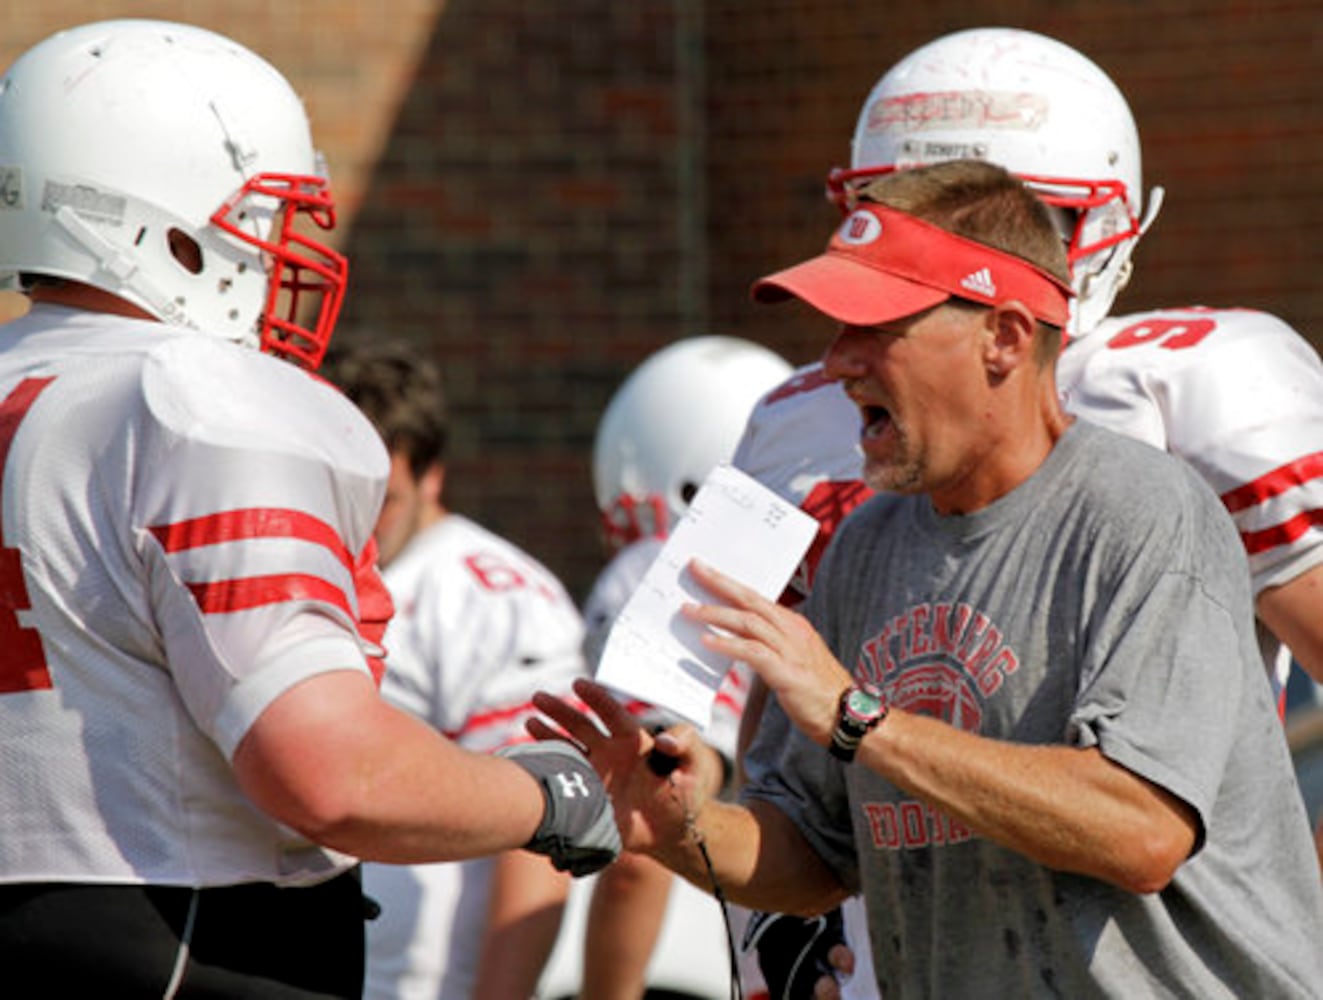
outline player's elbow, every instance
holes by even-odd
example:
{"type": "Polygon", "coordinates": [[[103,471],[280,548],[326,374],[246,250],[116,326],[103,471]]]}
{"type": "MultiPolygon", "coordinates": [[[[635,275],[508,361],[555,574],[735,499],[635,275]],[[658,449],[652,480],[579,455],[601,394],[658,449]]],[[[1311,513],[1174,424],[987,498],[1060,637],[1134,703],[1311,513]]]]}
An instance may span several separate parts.
{"type": "Polygon", "coordinates": [[[353,841],[355,831],[363,825],[361,812],[347,795],[338,795],[335,788],[324,787],[311,794],[305,794],[294,802],[286,802],[274,818],[295,830],[314,843],[349,853],[358,853],[358,847],[353,841]]]}
{"type": "Polygon", "coordinates": [[[245,790],[258,807],[271,818],[297,832],[312,842],[333,849],[354,853],[351,843],[353,832],[360,824],[361,808],[341,782],[324,781],[315,784],[274,786],[269,785],[249,786],[245,790]]]}
{"type": "Polygon", "coordinates": [[[314,843],[350,853],[347,840],[361,823],[363,808],[361,791],[355,782],[345,780],[345,770],[336,768],[307,770],[288,766],[288,762],[250,751],[250,747],[242,744],[235,758],[235,773],[241,790],[256,807],[273,820],[297,832],[314,843]]]}

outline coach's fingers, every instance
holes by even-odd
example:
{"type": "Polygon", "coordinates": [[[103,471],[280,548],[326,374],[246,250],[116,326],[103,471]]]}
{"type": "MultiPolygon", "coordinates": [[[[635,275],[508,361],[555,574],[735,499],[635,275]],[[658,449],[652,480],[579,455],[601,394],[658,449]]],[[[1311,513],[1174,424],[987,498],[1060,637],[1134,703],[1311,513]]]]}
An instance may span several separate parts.
{"type": "Polygon", "coordinates": [[[558,696],[539,691],[534,693],[532,700],[534,707],[555,722],[564,732],[558,731],[536,717],[530,718],[525,726],[531,734],[540,739],[567,737],[586,753],[591,754],[592,748],[603,740],[604,735],[597,723],[580,709],[558,696]]]}
{"type": "Polygon", "coordinates": [[[679,723],[671,727],[654,732],[655,747],[660,752],[672,757],[687,758],[702,748],[703,744],[695,727],[688,723],[679,723]]]}
{"type": "Polygon", "coordinates": [[[581,678],[573,681],[573,690],[598,717],[612,736],[633,736],[642,729],[639,722],[612,693],[610,689],[589,679],[581,678]]]}
{"type": "Polygon", "coordinates": [[[696,729],[688,723],[681,723],[668,729],[654,733],[653,751],[674,762],[691,776],[692,786],[702,799],[692,804],[694,808],[719,793],[724,783],[726,766],[719,752],[703,740],[696,729]]]}
{"type": "Polygon", "coordinates": [[[775,602],[769,601],[756,591],[699,559],[692,559],[688,567],[691,574],[699,584],[719,598],[722,602],[762,613],[776,607],[775,602]]]}
{"type": "Polygon", "coordinates": [[[549,725],[541,718],[533,716],[525,720],[525,730],[538,741],[560,741],[569,743],[582,752],[586,752],[585,746],[577,740],[571,737],[562,729],[549,725]]]}

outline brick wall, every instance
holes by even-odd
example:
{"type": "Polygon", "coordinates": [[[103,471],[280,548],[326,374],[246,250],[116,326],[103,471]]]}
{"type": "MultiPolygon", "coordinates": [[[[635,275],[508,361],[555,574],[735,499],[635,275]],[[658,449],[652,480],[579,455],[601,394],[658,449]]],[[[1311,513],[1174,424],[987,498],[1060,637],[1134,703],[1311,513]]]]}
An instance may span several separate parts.
{"type": "Polygon", "coordinates": [[[1254,305],[1276,311],[1323,345],[1323,289],[1316,235],[1323,227],[1323,142],[1316,82],[1323,28],[1318,2],[1157,0],[860,3],[841,0],[558,0],[390,0],[384,5],[331,1],[104,3],[8,3],[0,14],[0,65],[55,27],[110,15],[175,16],[229,33],[280,65],[306,98],[344,207],[341,240],[354,265],[342,337],[405,337],[444,362],[458,427],[449,485],[452,503],[540,554],[581,596],[599,565],[588,459],[596,420],[619,380],[651,351],[680,335],[714,332],[764,340],[798,363],[822,349],[823,329],[803,309],[752,307],[745,297],[750,279],[820,249],[834,217],[821,196],[824,170],[845,160],[858,106],[882,70],[921,42],[953,29],[997,22],[1046,32],[1089,53],[1125,90],[1140,126],[1148,182],[1167,186],[1167,206],[1137,256],[1137,278],[1120,303],[1125,309],[1164,304],[1254,305]]]}
{"type": "Polygon", "coordinates": [[[654,349],[687,330],[679,292],[682,228],[676,210],[684,150],[676,101],[675,4],[669,0],[607,4],[579,2],[548,4],[451,0],[432,37],[369,184],[372,196],[356,217],[351,244],[356,271],[348,301],[347,336],[406,336],[443,359],[456,422],[456,440],[447,489],[453,502],[546,558],[580,594],[600,565],[588,458],[597,419],[623,374],[654,349]]]}

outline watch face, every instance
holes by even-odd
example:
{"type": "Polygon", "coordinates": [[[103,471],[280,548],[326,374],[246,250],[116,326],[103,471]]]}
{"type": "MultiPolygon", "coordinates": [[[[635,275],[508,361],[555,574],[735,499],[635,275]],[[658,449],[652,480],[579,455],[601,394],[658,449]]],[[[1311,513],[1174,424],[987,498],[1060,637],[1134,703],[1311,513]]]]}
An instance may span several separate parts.
{"type": "Polygon", "coordinates": [[[853,715],[861,719],[870,720],[874,718],[881,712],[882,702],[880,695],[866,689],[857,687],[850,690],[846,700],[846,708],[853,715]]]}

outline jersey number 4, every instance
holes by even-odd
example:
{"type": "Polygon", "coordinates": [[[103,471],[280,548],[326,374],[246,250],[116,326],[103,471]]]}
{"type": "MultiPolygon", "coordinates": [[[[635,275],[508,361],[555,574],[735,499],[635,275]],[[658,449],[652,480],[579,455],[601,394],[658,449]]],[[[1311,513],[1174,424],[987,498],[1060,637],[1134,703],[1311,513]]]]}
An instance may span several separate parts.
{"type": "MultiPolygon", "coordinates": [[[[0,694],[52,688],[52,684],[39,632],[20,624],[17,612],[31,609],[19,552],[18,548],[0,547],[0,694]]],[[[22,381],[0,404],[0,497],[3,496],[3,477],[11,445],[21,422],[36,399],[52,380],[28,378],[22,381]]]]}

